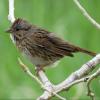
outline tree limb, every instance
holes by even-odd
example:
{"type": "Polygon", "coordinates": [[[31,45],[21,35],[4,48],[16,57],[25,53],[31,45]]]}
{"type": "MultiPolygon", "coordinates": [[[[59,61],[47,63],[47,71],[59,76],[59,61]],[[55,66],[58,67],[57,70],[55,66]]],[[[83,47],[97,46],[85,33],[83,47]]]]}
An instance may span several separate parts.
{"type": "Polygon", "coordinates": [[[90,85],[93,80],[99,76],[100,76],[100,67],[96,72],[91,75],[87,82],[87,87],[88,91],[87,95],[90,96],[92,100],[95,100],[94,97],[95,96],[91,89],[90,90],[90,85]]]}
{"type": "MultiPolygon", "coordinates": [[[[96,65],[100,63],[100,54],[99,54],[91,60],[89,61],[85,64],[79,69],[73,73],[67,78],[62,82],[57,85],[53,85],[53,91],[56,93],[58,93],[64,90],[66,90],[73,86],[74,85],[81,82],[83,82],[88,78],[83,78],[86,77],[89,73],[93,72],[92,71],[96,66],[96,65]]],[[[48,93],[48,95],[44,90],[44,93],[39,97],[40,99],[39,100],[43,99],[47,100],[48,99],[52,97],[53,96],[55,95],[53,93],[52,95],[48,93]],[[45,95],[46,95],[46,99],[45,99],[45,95]]]]}
{"type": "MultiPolygon", "coordinates": [[[[19,63],[21,66],[21,67],[27,75],[31,77],[33,80],[37,81],[37,82],[45,91],[47,95],[49,92],[49,95],[52,94],[59,98],[61,100],[66,100],[66,99],[57,94],[53,91],[51,90],[53,90],[53,86],[46,76],[44,72],[41,70],[41,72],[40,70],[38,74],[40,75],[41,81],[36,77],[38,76],[33,75],[29,69],[20,59],[19,57],[18,59],[19,63]]],[[[46,98],[46,95],[45,96],[46,98]]]]}
{"type": "Polygon", "coordinates": [[[81,5],[78,0],[73,0],[80,10],[87,19],[97,28],[100,29],[100,24],[95,21],[88,13],[81,5]]]}
{"type": "Polygon", "coordinates": [[[9,0],[9,10],[8,19],[12,24],[15,20],[14,13],[14,0],[9,0]]]}

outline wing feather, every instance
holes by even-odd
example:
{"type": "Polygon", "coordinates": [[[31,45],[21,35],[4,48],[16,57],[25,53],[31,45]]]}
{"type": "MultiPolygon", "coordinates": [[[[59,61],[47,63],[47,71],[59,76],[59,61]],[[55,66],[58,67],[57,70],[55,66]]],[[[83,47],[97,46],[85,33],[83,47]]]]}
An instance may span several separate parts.
{"type": "Polygon", "coordinates": [[[37,46],[42,48],[48,51],[48,54],[50,52],[54,54],[62,57],[65,56],[69,56],[73,57],[73,54],[72,53],[74,52],[72,47],[66,42],[63,40],[59,38],[54,36],[55,35],[50,35],[53,33],[45,34],[43,33],[45,32],[41,33],[43,32],[39,32],[31,34],[31,36],[30,37],[32,42],[30,42],[34,44],[32,45],[37,45],[37,46]]]}

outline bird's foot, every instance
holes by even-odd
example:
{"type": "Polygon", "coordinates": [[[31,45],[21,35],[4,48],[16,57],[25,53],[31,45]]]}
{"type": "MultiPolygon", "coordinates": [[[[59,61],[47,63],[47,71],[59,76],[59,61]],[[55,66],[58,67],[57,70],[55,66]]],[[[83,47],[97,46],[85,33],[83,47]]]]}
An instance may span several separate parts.
{"type": "Polygon", "coordinates": [[[35,70],[36,72],[37,77],[38,76],[40,71],[46,72],[45,71],[43,68],[44,67],[38,66],[36,66],[35,70]]]}

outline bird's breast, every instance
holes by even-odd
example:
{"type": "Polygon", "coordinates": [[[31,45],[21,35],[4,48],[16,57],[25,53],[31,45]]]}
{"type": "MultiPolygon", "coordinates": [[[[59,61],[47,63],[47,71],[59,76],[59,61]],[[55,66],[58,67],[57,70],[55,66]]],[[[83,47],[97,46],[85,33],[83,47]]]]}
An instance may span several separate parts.
{"type": "Polygon", "coordinates": [[[35,56],[31,55],[31,53],[26,49],[24,49],[23,54],[25,56],[35,65],[38,66],[36,65],[44,66],[52,64],[54,62],[46,60],[41,57],[34,55],[35,56]]]}

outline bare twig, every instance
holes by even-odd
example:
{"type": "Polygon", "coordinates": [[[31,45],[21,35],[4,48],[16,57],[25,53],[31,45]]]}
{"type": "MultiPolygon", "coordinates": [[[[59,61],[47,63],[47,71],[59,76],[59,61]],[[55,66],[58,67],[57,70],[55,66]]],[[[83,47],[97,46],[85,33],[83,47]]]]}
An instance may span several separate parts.
{"type": "Polygon", "coordinates": [[[14,13],[14,0],[9,0],[9,12],[8,19],[12,24],[15,20],[14,13]]]}
{"type": "MultiPolygon", "coordinates": [[[[100,63],[100,54],[99,54],[91,60],[89,61],[85,64],[79,69],[73,73],[67,78],[62,82],[59,84],[54,86],[53,89],[54,87],[54,92],[57,93],[62,92],[60,91],[66,90],[73,86],[74,85],[79,83],[82,82],[87,81],[85,80],[89,78],[88,77],[84,78],[82,77],[84,77],[90,73],[95,67],[96,65],[100,63]]],[[[54,94],[50,95],[45,92],[44,92],[41,97],[44,98],[45,98],[45,94],[48,98],[46,99],[48,99],[53,96],[53,95],[54,94]]]]}
{"type": "MultiPolygon", "coordinates": [[[[8,19],[12,24],[15,20],[14,13],[14,0],[9,0],[9,10],[8,19]]],[[[12,35],[10,33],[10,37],[13,43],[15,44],[15,42],[12,35]]]]}
{"type": "MultiPolygon", "coordinates": [[[[46,100],[52,97],[53,96],[55,96],[62,100],[67,100],[56,93],[62,92],[61,91],[66,89],[67,90],[73,86],[73,85],[83,82],[87,82],[88,91],[88,95],[92,97],[93,100],[94,96],[90,89],[89,84],[90,86],[91,81],[95,78],[100,75],[100,69],[95,73],[91,75],[81,78],[80,77],[78,78],[71,79],[71,76],[69,76],[70,80],[74,80],[72,81],[68,84],[64,83],[67,85],[65,87],[64,85],[60,83],[60,84],[55,86],[51,84],[51,83],[48,79],[44,72],[42,71],[39,72],[40,77],[39,75],[40,79],[41,77],[41,81],[35,76],[33,75],[25,64],[24,65],[20,59],[18,59],[20,64],[22,68],[28,75],[39,83],[45,91],[44,91],[43,95],[42,95],[36,100],[44,100],[42,99],[46,100]],[[42,74],[42,78],[41,76],[42,74]],[[42,80],[42,84],[41,82],[42,80]]],[[[91,66],[95,64],[100,63],[100,62],[97,62],[100,61],[100,55],[99,55],[95,57],[98,57],[96,58],[95,58],[88,62],[89,63],[85,65],[87,66],[88,64],[88,68],[90,64],[91,66]],[[99,61],[96,61],[93,63],[94,60],[98,60],[99,61]]],[[[74,75],[77,76],[75,74],[72,74],[72,76],[74,75]]],[[[66,82],[65,80],[64,82],[66,82]]]]}
{"type": "Polygon", "coordinates": [[[100,54],[99,54],[91,60],[89,61],[85,64],[79,69],[75,72],[71,74],[67,79],[66,77],[66,80],[56,86],[58,89],[57,88],[58,92],[62,90],[66,89],[67,85],[72,83],[72,82],[85,76],[89,74],[95,67],[95,65],[99,64],[100,62],[100,54]],[[62,87],[63,87],[63,88],[62,89],[62,87]]]}
{"type": "Polygon", "coordinates": [[[91,91],[90,86],[91,81],[98,77],[99,75],[100,77],[100,67],[95,73],[91,75],[87,82],[88,95],[87,93],[87,95],[91,97],[92,100],[94,100],[94,93],[91,91]]]}
{"type": "Polygon", "coordinates": [[[88,13],[81,5],[78,0],[73,0],[78,7],[86,18],[97,28],[100,29],[100,24],[95,21],[88,13]]]}
{"type": "MultiPolygon", "coordinates": [[[[20,58],[18,58],[19,63],[24,71],[25,72],[27,73],[28,76],[30,76],[33,80],[37,81],[38,84],[40,84],[41,87],[45,90],[46,93],[48,93],[50,95],[51,94],[55,95],[56,97],[58,97],[59,99],[61,99],[61,100],[67,100],[59,95],[57,94],[53,91],[53,87],[52,85],[44,73],[44,72],[41,71],[39,72],[39,75],[42,75],[42,77],[40,76],[41,77],[41,81],[37,77],[31,73],[31,71],[29,70],[29,68],[21,61],[20,58]],[[41,82],[41,81],[43,81],[41,82]],[[44,82],[42,83],[42,82],[44,82]],[[48,80],[48,81],[47,80],[48,80]]],[[[42,99],[42,98],[39,99],[38,97],[38,100],[42,99]]],[[[45,96],[46,99],[46,96],[45,96]]]]}
{"type": "Polygon", "coordinates": [[[41,84],[39,85],[43,87],[43,85],[41,81],[34,75],[32,74],[28,67],[24,64],[23,63],[19,57],[18,59],[19,63],[21,66],[21,67],[24,71],[25,72],[33,79],[36,81],[37,81],[38,84],[41,84]]]}

